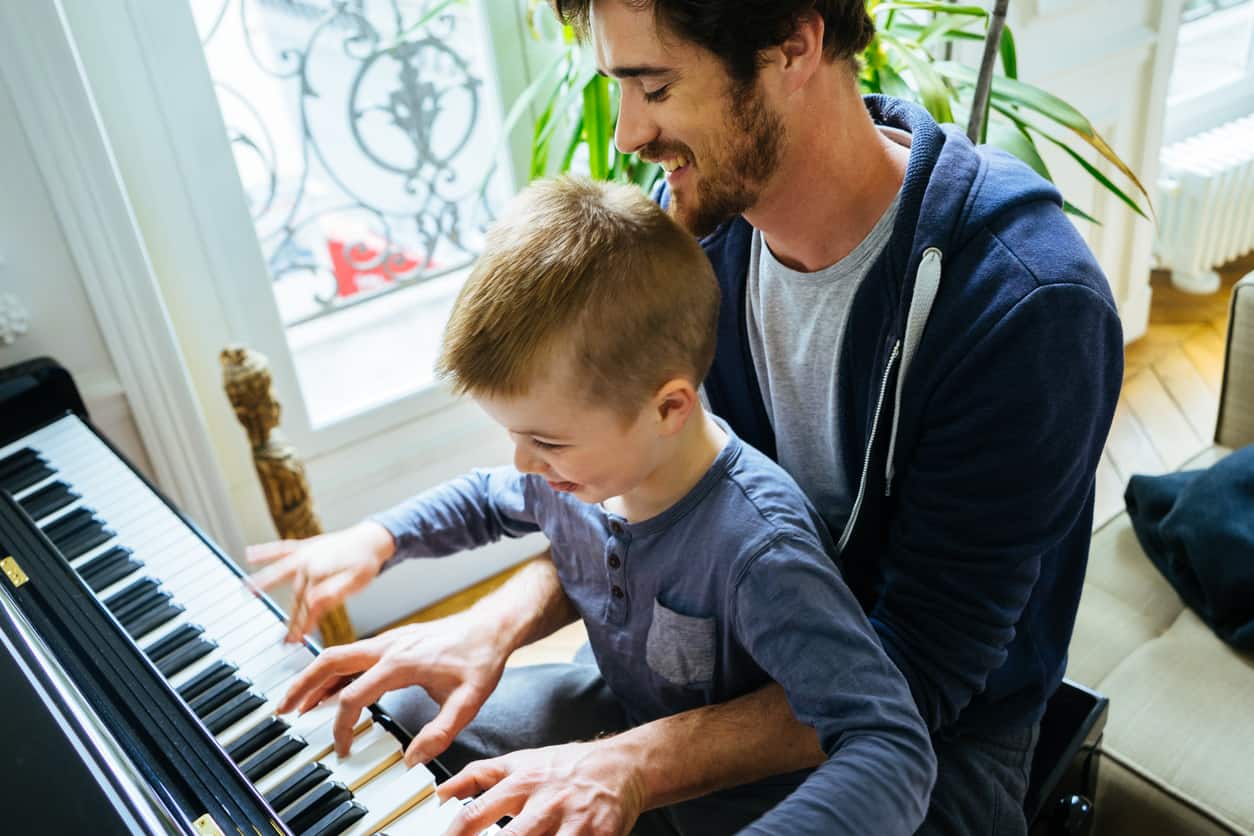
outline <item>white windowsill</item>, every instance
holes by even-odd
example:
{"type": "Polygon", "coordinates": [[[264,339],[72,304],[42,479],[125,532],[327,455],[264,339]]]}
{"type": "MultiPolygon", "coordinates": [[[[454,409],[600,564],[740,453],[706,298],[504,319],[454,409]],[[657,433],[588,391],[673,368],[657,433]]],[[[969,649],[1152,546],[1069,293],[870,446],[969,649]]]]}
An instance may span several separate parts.
{"type": "Polygon", "coordinates": [[[447,317],[469,270],[465,269],[287,330],[287,336],[312,427],[317,429],[363,413],[435,386],[434,367],[447,317]]]}

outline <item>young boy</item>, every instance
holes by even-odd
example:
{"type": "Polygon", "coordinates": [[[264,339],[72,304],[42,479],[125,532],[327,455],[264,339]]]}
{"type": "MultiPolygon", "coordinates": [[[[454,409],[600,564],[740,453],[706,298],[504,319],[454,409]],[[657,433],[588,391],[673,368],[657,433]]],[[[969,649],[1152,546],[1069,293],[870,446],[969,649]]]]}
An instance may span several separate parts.
{"type": "MultiPolygon", "coordinates": [[[[372,518],[390,533],[394,547],[383,568],[409,558],[444,556],[506,537],[544,532],[565,594],[584,622],[600,672],[631,726],[750,693],[773,681],[781,684],[797,717],[815,729],[828,759],[810,778],[831,789],[823,796],[848,815],[849,833],[911,834],[924,817],[935,769],[931,744],[905,681],[881,648],[865,615],[837,573],[825,527],[794,482],[770,459],[742,443],[703,409],[697,389],[713,358],[719,298],[711,268],[697,242],[635,188],[564,179],[530,186],[488,236],[486,247],[451,314],[440,365],[444,374],[511,434],[515,466],[472,472],[372,518]]],[[[298,682],[284,705],[306,704],[325,685],[317,675],[298,682]]],[[[770,784],[777,801],[806,776],[793,774],[770,784]]]]}

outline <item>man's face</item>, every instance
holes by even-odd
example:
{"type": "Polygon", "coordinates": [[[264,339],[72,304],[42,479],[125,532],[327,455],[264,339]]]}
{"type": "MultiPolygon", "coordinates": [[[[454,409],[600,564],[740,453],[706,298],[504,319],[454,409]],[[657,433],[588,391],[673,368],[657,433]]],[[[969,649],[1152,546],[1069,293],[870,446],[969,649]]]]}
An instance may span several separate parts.
{"type": "Polygon", "coordinates": [[[599,70],[621,82],[621,102],[615,140],[618,150],[663,164],[672,193],[671,215],[697,236],[706,235],[722,222],[753,207],[777,167],[782,147],[784,125],[758,84],[738,85],[714,53],[658,30],[651,8],[636,9],[619,0],[594,0],[590,25],[599,70]]]}
{"type": "Polygon", "coordinates": [[[554,490],[569,493],[589,504],[628,494],[643,483],[658,465],[662,451],[655,423],[649,420],[649,410],[643,407],[638,415],[629,419],[607,408],[591,406],[568,381],[576,377],[551,375],[530,385],[524,394],[513,396],[476,394],[475,400],[491,418],[507,430],[515,447],[514,462],[517,471],[541,475],[554,490]]]}

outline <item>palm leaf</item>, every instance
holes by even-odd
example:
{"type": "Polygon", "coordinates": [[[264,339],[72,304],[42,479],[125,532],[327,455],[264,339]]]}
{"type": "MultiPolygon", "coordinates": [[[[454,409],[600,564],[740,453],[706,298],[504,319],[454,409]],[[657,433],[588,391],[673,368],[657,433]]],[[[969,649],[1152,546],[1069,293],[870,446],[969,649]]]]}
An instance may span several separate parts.
{"type": "Polygon", "coordinates": [[[1107,189],[1133,210],[1137,214],[1146,220],[1150,219],[1136,202],[1086,159],[1064,142],[1043,131],[1033,128],[1034,131],[1063,150],[1087,172],[1107,189]]]}
{"type": "Polygon", "coordinates": [[[904,61],[912,76],[922,104],[939,123],[952,122],[953,118],[950,103],[952,93],[940,75],[934,71],[933,66],[928,60],[917,55],[915,50],[922,50],[916,45],[899,39],[887,33],[881,33],[885,45],[893,47],[893,51],[904,61]]]}
{"type": "Polygon", "coordinates": [[[1004,75],[1010,79],[1017,79],[1017,52],[1014,39],[1008,24],[1003,29],[1000,45],[1000,53],[1002,60],[1004,75]]]}
{"type": "Polygon", "coordinates": [[[989,12],[981,6],[975,5],[954,5],[944,2],[929,2],[925,0],[914,2],[910,0],[894,0],[894,2],[878,3],[871,11],[874,15],[882,12],[911,11],[927,12],[988,18],[989,12]]]}
{"type": "MultiPolygon", "coordinates": [[[[993,77],[992,97],[1009,104],[1028,108],[1071,130],[1083,139],[1133,183],[1148,202],[1151,197],[1135,174],[1096,131],[1086,117],[1073,107],[1050,93],[1019,81],[1002,77],[993,77]]],[[[954,62],[937,62],[935,69],[941,75],[966,84],[973,84],[975,77],[974,70],[954,62]]]]}

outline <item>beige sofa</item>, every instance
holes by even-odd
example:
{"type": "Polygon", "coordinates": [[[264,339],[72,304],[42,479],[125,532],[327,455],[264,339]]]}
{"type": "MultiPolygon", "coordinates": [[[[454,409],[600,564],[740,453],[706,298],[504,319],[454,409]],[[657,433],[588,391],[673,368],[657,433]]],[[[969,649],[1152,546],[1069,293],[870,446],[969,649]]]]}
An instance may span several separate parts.
{"type": "MultiPolygon", "coordinates": [[[[1099,529],[1093,538],[1089,564],[1066,675],[1110,698],[1098,775],[1095,836],[1169,836],[1179,834],[1254,834],[1254,654],[1240,654],[1219,640],[1183,602],[1143,554],[1125,512],[1099,529]]],[[[1215,448],[1188,465],[1204,468],[1232,449],[1254,443],[1254,277],[1252,273],[1235,286],[1215,448]]]]}

